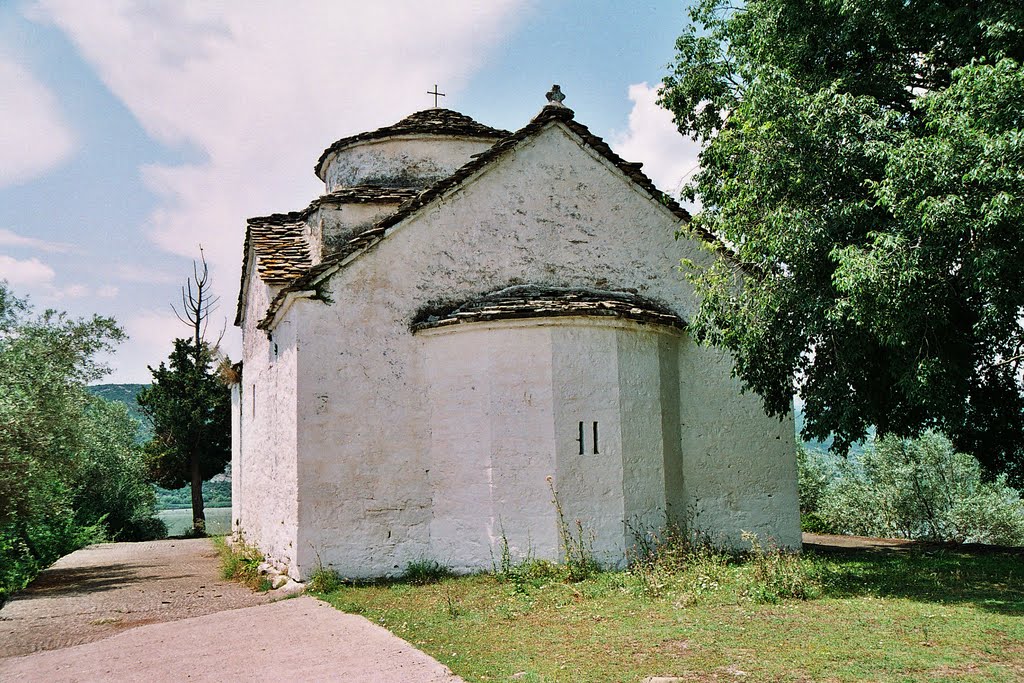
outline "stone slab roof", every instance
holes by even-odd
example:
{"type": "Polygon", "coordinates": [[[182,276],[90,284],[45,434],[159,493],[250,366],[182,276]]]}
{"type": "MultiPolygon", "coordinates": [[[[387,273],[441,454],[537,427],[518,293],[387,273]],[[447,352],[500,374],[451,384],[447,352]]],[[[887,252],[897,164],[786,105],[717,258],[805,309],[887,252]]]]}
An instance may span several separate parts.
{"type": "Polygon", "coordinates": [[[295,241],[302,237],[304,223],[322,206],[335,206],[348,203],[380,203],[399,204],[415,196],[420,191],[413,188],[401,188],[370,186],[347,187],[324,195],[312,201],[304,210],[249,218],[243,252],[243,265],[236,314],[235,325],[241,325],[242,293],[245,281],[249,246],[254,247],[260,276],[266,283],[276,285],[287,284],[306,272],[311,264],[308,244],[303,251],[295,241]],[[264,268],[263,262],[269,264],[264,268]]]}
{"type": "Polygon", "coordinates": [[[494,139],[498,139],[510,135],[510,131],[492,128],[482,124],[463,114],[452,110],[441,108],[433,108],[414,113],[393,125],[343,138],[335,142],[323,152],[314,168],[316,175],[321,178],[326,162],[331,155],[345,148],[361,142],[407,135],[434,135],[494,139]]]}
{"type": "Polygon", "coordinates": [[[666,306],[640,296],[634,292],[556,288],[537,285],[519,285],[506,288],[460,304],[428,307],[417,314],[411,324],[413,332],[475,322],[573,316],[622,318],[641,323],[661,325],[685,330],[686,322],[666,306]]]}
{"type": "Polygon", "coordinates": [[[258,221],[264,223],[272,223],[285,224],[308,219],[317,210],[325,205],[338,205],[350,203],[362,204],[369,203],[388,203],[399,204],[417,195],[421,191],[415,188],[399,187],[386,187],[367,185],[346,187],[323,195],[312,201],[305,209],[299,211],[274,214],[262,217],[250,218],[249,222],[258,221]]]}
{"type": "Polygon", "coordinates": [[[277,214],[271,217],[276,220],[251,219],[248,223],[247,242],[254,248],[257,271],[261,279],[268,284],[281,285],[291,282],[308,270],[312,263],[308,241],[305,235],[305,224],[303,220],[285,221],[284,218],[291,214],[277,214]]]}
{"type": "MultiPolygon", "coordinates": [[[[454,189],[527,139],[538,133],[553,122],[560,122],[613,165],[648,195],[663,205],[683,223],[689,223],[691,216],[671,196],[661,192],[641,170],[643,164],[627,162],[617,155],[602,138],[592,133],[586,126],[575,121],[571,108],[550,103],[526,126],[502,139],[449,176],[433,184],[402,204],[396,213],[384,218],[373,226],[351,238],[330,256],[279,292],[268,308],[267,314],[259,324],[260,329],[267,329],[289,294],[310,290],[321,279],[357,253],[367,251],[389,234],[391,228],[454,189]]],[[[735,263],[742,269],[749,270],[748,266],[738,261],[734,251],[707,229],[697,228],[694,232],[695,236],[711,245],[717,253],[735,263]]]]}

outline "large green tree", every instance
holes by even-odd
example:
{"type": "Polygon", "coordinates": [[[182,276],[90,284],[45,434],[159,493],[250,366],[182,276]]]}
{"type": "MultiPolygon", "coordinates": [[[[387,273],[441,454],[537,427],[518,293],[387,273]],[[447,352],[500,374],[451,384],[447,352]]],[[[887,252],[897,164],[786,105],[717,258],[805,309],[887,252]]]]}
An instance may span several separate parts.
{"type": "Polygon", "coordinates": [[[834,437],[838,451],[864,437],[873,424],[881,435],[912,436],[931,426],[951,436],[959,449],[975,454],[990,473],[1008,472],[1018,484],[1024,482],[1024,326],[1024,5],[1018,0],[955,2],[944,0],[748,0],[744,3],[702,0],[691,11],[692,23],[678,40],[675,67],[663,83],[662,104],[672,111],[680,131],[704,143],[700,170],[685,192],[703,206],[688,229],[710,231],[733,256],[689,272],[703,300],[691,326],[697,337],[730,350],[744,385],[762,395],[768,414],[786,413],[795,390],[805,400],[805,438],[834,437]]]}
{"type": "Polygon", "coordinates": [[[145,447],[150,476],[157,485],[167,489],[191,486],[194,529],[205,531],[205,514],[202,496],[202,482],[223,472],[231,454],[230,431],[230,394],[228,388],[222,383],[214,369],[214,353],[204,341],[197,348],[192,339],[176,339],[167,363],[161,362],[158,368],[150,368],[153,378],[152,385],[140,393],[137,400],[152,425],[154,436],[145,447]]]}
{"type": "Polygon", "coordinates": [[[87,391],[87,385],[107,372],[96,356],[111,349],[124,335],[112,319],[98,316],[78,320],[53,310],[36,315],[26,301],[16,298],[0,280],[0,601],[60,556],[102,536],[128,540],[160,536],[161,524],[153,518],[155,497],[144,476],[141,455],[135,443],[136,424],[122,406],[110,404],[87,391]]]}

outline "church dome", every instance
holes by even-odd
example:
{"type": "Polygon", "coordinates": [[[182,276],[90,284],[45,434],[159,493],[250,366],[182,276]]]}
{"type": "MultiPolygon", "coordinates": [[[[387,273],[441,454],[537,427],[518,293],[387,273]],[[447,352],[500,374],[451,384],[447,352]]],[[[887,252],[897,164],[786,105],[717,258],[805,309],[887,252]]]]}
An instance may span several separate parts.
{"type": "Polygon", "coordinates": [[[442,108],[434,108],[417,112],[390,126],[340,139],[325,150],[315,167],[315,172],[325,183],[328,192],[355,185],[374,185],[392,187],[425,187],[449,175],[511,132],[484,125],[461,113],[442,108]]]}

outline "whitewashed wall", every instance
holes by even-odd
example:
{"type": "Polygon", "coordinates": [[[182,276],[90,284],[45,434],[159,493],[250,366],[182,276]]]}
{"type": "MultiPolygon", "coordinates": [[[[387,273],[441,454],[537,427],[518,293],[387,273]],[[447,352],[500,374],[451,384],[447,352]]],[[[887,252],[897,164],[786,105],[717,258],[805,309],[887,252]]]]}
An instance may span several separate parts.
{"type": "Polygon", "coordinates": [[[241,386],[237,384],[231,387],[231,437],[232,441],[231,462],[232,466],[231,491],[232,512],[231,517],[231,528],[233,532],[241,530],[242,486],[242,471],[234,467],[241,467],[242,450],[241,403],[241,386]]]}
{"type": "Polygon", "coordinates": [[[679,360],[679,372],[683,395],[680,402],[682,432],[683,470],[687,501],[695,525],[718,542],[740,548],[749,547],[739,538],[742,531],[756,533],[762,541],[773,540],[781,546],[799,548],[801,544],[796,462],[795,428],[791,414],[781,420],[765,417],[759,396],[751,393],[741,395],[739,382],[729,376],[731,361],[726,353],[692,344],[682,345],[679,360]]]}
{"type": "MultiPolygon", "coordinates": [[[[297,571],[304,576],[321,561],[352,577],[401,572],[409,561],[430,557],[433,496],[431,481],[431,408],[423,353],[407,325],[416,312],[430,301],[466,299],[518,282],[606,288],[631,288],[671,306],[687,320],[696,302],[676,267],[682,257],[706,262],[708,255],[686,240],[674,240],[675,219],[665,208],[629,184],[616,169],[581,146],[571,133],[555,124],[467,185],[408,220],[391,236],[332,277],[328,292],[335,304],[299,299],[277,324],[299,326],[303,334],[295,366],[298,399],[298,530],[295,545],[297,571]]],[[[693,503],[704,521],[732,540],[747,526],[798,546],[792,420],[777,423],[764,418],[754,398],[741,398],[724,359],[687,343],[679,358],[682,471],[666,475],[685,484],[684,504],[693,503]]],[[[652,501],[673,502],[644,484],[628,494],[629,511],[645,512],[652,501]]],[[[627,467],[636,474],[661,457],[661,468],[677,447],[674,440],[627,467]]],[[[631,452],[644,442],[642,428],[627,434],[631,452]]],[[[668,366],[670,344],[662,343],[657,363],[668,366]]],[[[595,405],[594,413],[612,412],[612,406],[595,405]]],[[[639,354],[637,364],[654,363],[646,354],[639,354]]],[[[663,395],[672,396],[674,387],[661,387],[663,395]]]]}
{"type": "Polygon", "coordinates": [[[257,328],[260,313],[265,310],[275,290],[265,285],[254,272],[249,276],[246,310],[248,314],[243,320],[243,378],[238,390],[238,419],[241,437],[232,454],[232,476],[239,481],[237,497],[233,486],[232,514],[245,541],[259,547],[274,564],[298,577],[295,560],[297,527],[296,402],[297,349],[294,324],[289,321],[275,328],[272,342],[265,333],[257,328]]]}
{"type": "Polygon", "coordinates": [[[449,176],[469,161],[473,155],[483,152],[492,146],[493,141],[459,137],[443,138],[432,135],[412,135],[400,137],[359,142],[338,152],[328,161],[323,178],[329,193],[344,187],[366,184],[389,186],[411,186],[422,187],[449,176]]]}
{"type": "Polygon", "coordinates": [[[557,474],[552,367],[552,328],[528,324],[499,323],[460,326],[421,333],[430,416],[430,483],[433,505],[430,533],[430,556],[460,571],[491,568],[493,560],[500,560],[504,541],[515,560],[533,557],[558,558],[559,540],[551,493],[545,478],[557,474]]]}

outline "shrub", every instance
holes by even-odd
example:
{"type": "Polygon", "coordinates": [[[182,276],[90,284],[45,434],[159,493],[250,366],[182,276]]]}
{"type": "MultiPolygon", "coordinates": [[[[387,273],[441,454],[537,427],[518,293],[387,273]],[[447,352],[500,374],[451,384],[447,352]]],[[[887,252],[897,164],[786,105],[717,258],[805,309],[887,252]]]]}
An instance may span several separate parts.
{"type": "Polygon", "coordinates": [[[337,590],[342,587],[343,583],[342,578],[334,569],[319,566],[311,575],[306,585],[308,590],[319,593],[329,593],[337,590]]]}
{"type": "Polygon", "coordinates": [[[1010,487],[1003,475],[991,482],[983,482],[981,469],[975,457],[956,452],[949,440],[936,432],[928,432],[918,439],[905,440],[889,437],[878,440],[874,447],[858,457],[835,461],[836,475],[833,481],[819,493],[816,514],[828,527],[848,534],[959,542],[977,542],[1010,545],[1024,544],[1024,505],[1018,492],[1010,487]]]}
{"type": "Polygon", "coordinates": [[[414,585],[425,585],[439,582],[453,575],[451,569],[433,560],[422,559],[414,561],[408,563],[402,577],[403,580],[414,585]]]}

